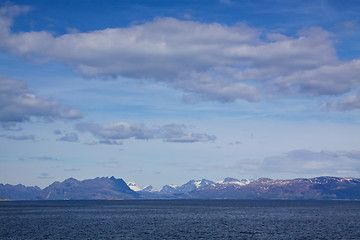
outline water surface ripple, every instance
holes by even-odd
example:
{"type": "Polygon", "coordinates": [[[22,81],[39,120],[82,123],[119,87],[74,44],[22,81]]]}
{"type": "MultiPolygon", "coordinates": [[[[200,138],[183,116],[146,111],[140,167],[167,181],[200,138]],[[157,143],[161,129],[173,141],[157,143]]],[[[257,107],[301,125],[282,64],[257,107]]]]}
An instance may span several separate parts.
{"type": "Polygon", "coordinates": [[[223,200],[131,200],[127,201],[30,201],[0,202],[0,239],[6,239],[360,239],[360,202],[356,201],[257,201],[223,200]]]}

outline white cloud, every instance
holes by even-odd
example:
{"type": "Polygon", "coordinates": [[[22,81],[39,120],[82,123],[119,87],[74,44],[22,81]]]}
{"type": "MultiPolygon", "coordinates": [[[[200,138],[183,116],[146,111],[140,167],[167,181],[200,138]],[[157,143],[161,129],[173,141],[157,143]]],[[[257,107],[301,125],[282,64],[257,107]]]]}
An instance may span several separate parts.
{"type": "Polygon", "coordinates": [[[147,129],[143,124],[139,123],[132,124],[125,122],[115,122],[117,123],[112,123],[101,126],[101,125],[94,123],[80,123],[76,125],[76,129],[82,132],[90,132],[96,137],[100,139],[114,139],[112,140],[121,139],[127,139],[133,137],[137,139],[147,139],[154,138],[156,131],[147,129]]]}
{"type": "Polygon", "coordinates": [[[7,3],[3,6],[5,7],[0,8],[0,31],[5,31],[0,33],[2,34],[6,34],[7,31],[8,33],[8,27],[9,29],[12,25],[13,21],[12,21],[14,17],[18,16],[18,15],[26,13],[32,9],[28,6],[23,6],[13,5],[9,3],[7,3]]]}
{"type": "Polygon", "coordinates": [[[101,125],[94,123],[80,123],[76,125],[76,129],[81,132],[88,132],[100,140],[98,141],[93,141],[86,143],[89,145],[102,144],[119,145],[123,144],[122,140],[131,138],[147,140],[152,139],[162,139],[167,142],[189,143],[198,142],[204,142],[215,141],[216,137],[201,133],[188,132],[186,125],[170,124],[164,126],[151,129],[146,127],[144,124],[138,123],[133,124],[125,122],[117,122],[115,123],[101,125]]]}
{"type": "Polygon", "coordinates": [[[341,99],[336,102],[331,101],[329,103],[328,101],[327,108],[329,109],[333,109],[339,111],[349,111],[357,109],[360,109],[360,91],[356,92],[358,93],[352,94],[350,95],[345,98],[341,99]]]}
{"type": "Polygon", "coordinates": [[[75,133],[66,133],[65,135],[58,138],[57,137],[57,141],[73,142],[79,142],[79,139],[77,134],[75,133]]]}
{"type": "Polygon", "coordinates": [[[187,94],[194,95],[203,100],[214,100],[222,102],[230,102],[240,99],[252,102],[261,100],[262,96],[268,94],[282,97],[291,94],[297,94],[309,96],[342,94],[359,85],[359,60],[341,61],[337,58],[332,39],[332,34],[320,28],[311,28],[300,30],[296,38],[277,33],[266,34],[267,38],[263,39],[261,30],[248,27],[243,24],[227,26],[216,23],[208,24],[191,21],[183,21],[172,18],[159,18],[147,23],[121,28],[107,29],[83,33],[73,32],[56,37],[47,31],[14,33],[10,30],[12,19],[23,10],[13,10],[20,7],[3,7],[0,13],[0,46],[5,50],[18,55],[41,61],[57,61],[65,64],[87,77],[122,76],[138,79],[144,79],[163,82],[172,87],[183,90],[187,94]]]}
{"type": "Polygon", "coordinates": [[[187,75],[181,75],[177,81],[173,83],[173,87],[181,89],[190,94],[185,95],[185,98],[198,98],[202,100],[216,100],[224,103],[228,102],[232,102],[238,99],[245,99],[250,102],[255,102],[261,100],[261,95],[259,91],[255,87],[239,82],[240,83],[235,83],[228,79],[226,79],[222,76],[214,76],[214,73],[204,73],[192,72],[187,75]]]}
{"type": "Polygon", "coordinates": [[[334,65],[321,66],[321,67],[314,69],[296,72],[290,75],[278,77],[275,82],[276,85],[285,92],[291,92],[300,93],[308,95],[339,95],[350,91],[360,85],[360,59],[334,65]]]}
{"type": "Polygon", "coordinates": [[[164,141],[169,142],[187,143],[198,142],[204,142],[215,141],[216,137],[215,136],[211,136],[206,134],[189,132],[188,133],[187,128],[185,125],[172,124],[167,124],[169,125],[165,125],[160,129],[159,130],[159,137],[164,139],[164,141]]]}
{"type": "Polygon", "coordinates": [[[40,117],[48,120],[57,119],[76,119],[81,117],[80,111],[72,107],[62,105],[58,102],[52,99],[47,99],[37,96],[28,89],[25,81],[13,80],[0,76],[0,122],[4,123],[3,127],[9,126],[15,122],[20,122],[29,120],[32,117],[40,117]]]}

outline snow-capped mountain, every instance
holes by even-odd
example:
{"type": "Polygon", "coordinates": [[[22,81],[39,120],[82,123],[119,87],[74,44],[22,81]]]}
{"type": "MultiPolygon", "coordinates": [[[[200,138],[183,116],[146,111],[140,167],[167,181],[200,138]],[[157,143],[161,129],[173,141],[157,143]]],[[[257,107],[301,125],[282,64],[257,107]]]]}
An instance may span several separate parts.
{"type": "Polygon", "coordinates": [[[211,181],[206,179],[201,179],[203,180],[191,180],[188,182],[180,186],[174,185],[166,185],[159,191],[162,193],[168,193],[175,194],[188,193],[200,188],[213,184],[215,184],[215,183],[211,181]]]}
{"type": "Polygon", "coordinates": [[[154,188],[150,185],[147,186],[143,188],[138,187],[136,184],[137,183],[132,182],[128,182],[127,184],[129,188],[136,192],[140,191],[147,192],[158,192],[160,191],[154,188]]]}
{"type": "Polygon", "coordinates": [[[191,193],[191,198],[204,198],[211,199],[215,198],[234,199],[360,199],[360,179],[354,178],[324,177],[317,177],[315,178],[303,178],[284,180],[277,180],[266,178],[261,178],[257,180],[246,180],[236,181],[228,178],[223,181],[210,186],[205,187],[191,193]]]}
{"type": "Polygon", "coordinates": [[[160,193],[176,193],[177,190],[175,190],[179,187],[176,185],[165,185],[165,187],[164,185],[160,191],[160,193]]]}
{"type": "Polygon", "coordinates": [[[192,180],[180,186],[176,185],[165,185],[159,192],[142,195],[146,198],[175,198],[198,199],[360,199],[360,179],[354,178],[323,177],[291,179],[285,180],[277,180],[266,178],[261,178],[257,180],[242,179],[240,180],[234,178],[228,177],[222,181],[214,182],[206,179],[200,180],[192,180]]]}
{"type": "Polygon", "coordinates": [[[127,184],[129,188],[133,190],[134,191],[139,191],[142,189],[140,188],[135,184],[137,183],[132,182],[128,182],[127,184]]]}
{"type": "Polygon", "coordinates": [[[248,180],[244,179],[240,180],[233,178],[225,178],[223,181],[215,182],[205,179],[199,180],[192,180],[180,186],[174,185],[166,185],[160,190],[155,190],[152,186],[148,186],[142,189],[138,187],[132,181],[127,184],[121,179],[103,177],[103,178],[88,179],[82,181],[72,178],[67,179],[61,183],[57,181],[43,189],[36,187],[27,187],[22,185],[18,185],[0,184],[0,199],[27,200],[39,200],[90,199],[314,199],[318,200],[337,199],[355,199],[360,200],[360,179],[356,178],[323,177],[309,178],[302,178],[282,180],[277,180],[266,178],[261,178],[257,180],[248,180]]]}
{"type": "Polygon", "coordinates": [[[142,191],[145,192],[158,192],[160,191],[154,188],[152,187],[154,186],[149,185],[144,188],[140,190],[142,191]]]}
{"type": "Polygon", "coordinates": [[[228,177],[226,178],[222,181],[215,182],[218,184],[231,185],[231,184],[236,185],[243,186],[249,184],[252,180],[245,179],[239,180],[234,178],[228,177]]]}

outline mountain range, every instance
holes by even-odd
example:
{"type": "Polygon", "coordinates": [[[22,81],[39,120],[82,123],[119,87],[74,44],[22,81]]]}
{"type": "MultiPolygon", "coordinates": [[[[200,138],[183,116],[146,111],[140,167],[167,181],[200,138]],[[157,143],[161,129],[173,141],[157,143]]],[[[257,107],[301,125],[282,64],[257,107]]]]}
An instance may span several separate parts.
{"type": "Polygon", "coordinates": [[[165,185],[159,190],[154,189],[151,185],[142,189],[136,186],[136,184],[131,182],[127,183],[121,178],[110,177],[94,178],[81,181],[73,178],[66,179],[62,182],[55,182],[43,189],[36,187],[28,187],[21,185],[0,184],[0,199],[21,200],[105,200],[128,199],[270,199],[293,200],[331,200],[360,199],[360,179],[356,178],[323,177],[290,179],[284,180],[277,180],[266,178],[262,178],[255,180],[226,178],[222,181],[215,182],[206,179],[198,180],[191,180],[181,186],[173,185],[165,185]]]}

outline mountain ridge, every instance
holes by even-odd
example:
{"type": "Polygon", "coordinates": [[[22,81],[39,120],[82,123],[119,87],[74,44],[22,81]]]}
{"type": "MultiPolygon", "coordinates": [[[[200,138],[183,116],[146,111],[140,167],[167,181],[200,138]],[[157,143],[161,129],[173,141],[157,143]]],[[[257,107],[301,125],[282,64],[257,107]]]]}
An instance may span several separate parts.
{"type": "Polygon", "coordinates": [[[346,178],[325,176],[310,178],[280,179],[260,178],[256,180],[243,179],[239,180],[235,178],[226,177],[223,181],[214,182],[206,179],[198,180],[191,180],[180,186],[174,185],[166,185],[159,190],[154,189],[150,184],[144,188],[137,187],[135,183],[131,182],[127,183],[121,178],[117,178],[113,177],[99,177],[92,179],[78,180],[74,178],[70,178],[66,179],[62,182],[56,181],[43,189],[36,186],[27,187],[21,184],[15,185],[5,184],[0,184],[0,199],[23,200],[98,200],[121,199],[259,199],[300,200],[329,200],[360,199],[360,179],[347,177],[346,178]]]}

